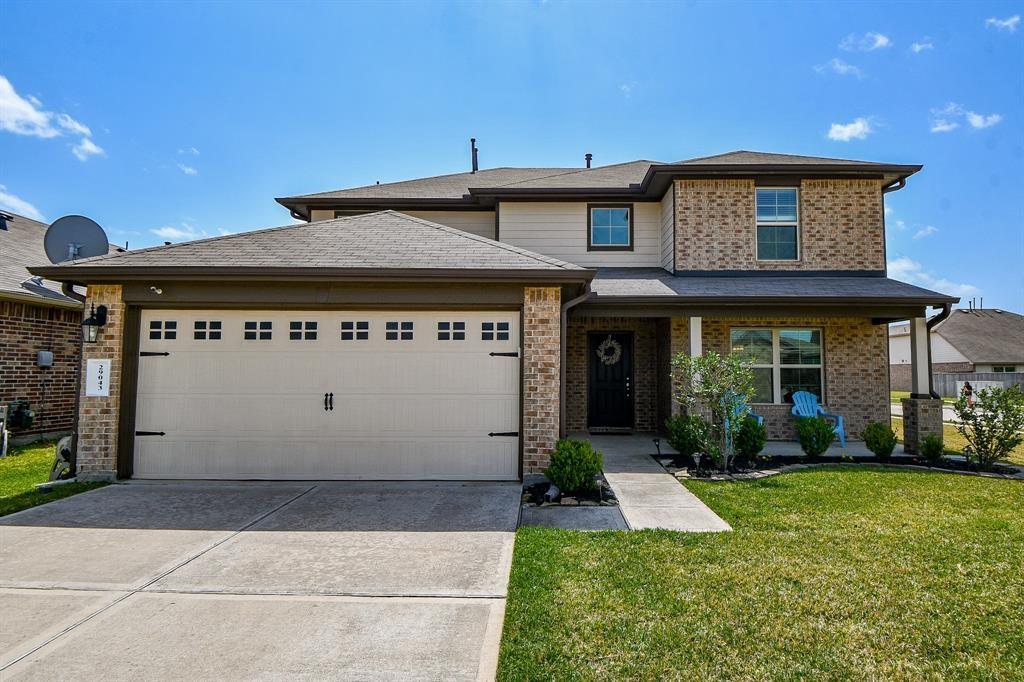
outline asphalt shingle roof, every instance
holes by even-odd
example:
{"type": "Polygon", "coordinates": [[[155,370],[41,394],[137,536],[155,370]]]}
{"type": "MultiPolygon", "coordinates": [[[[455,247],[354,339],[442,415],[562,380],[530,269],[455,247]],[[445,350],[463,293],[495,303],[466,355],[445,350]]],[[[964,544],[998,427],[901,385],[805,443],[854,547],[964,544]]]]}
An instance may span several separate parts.
{"type": "Polygon", "coordinates": [[[573,264],[397,212],[388,210],[356,216],[260,230],[79,260],[62,266],[68,274],[85,270],[134,268],[138,267],[198,269],[209,268],[250,268],[265,272],[283,268],[473,270],[518,270],[587,271],[573,264]]]}
{"type": "Polygon", "coordinates": [[[957,309],[944,321],[932,330],[954,346],[973,363],[1001,363],[1018,364],[1024,362],[1024,316],[1011,312],[994,309],[957,309]]]}
{"type": "Polygon", "coordinates": [[[50,264],[42,244],[48,225],[16,214],[6,213],[14,217],[7,220],[7,230],[0,229],[0,299],[5,295],[23,300],[27,297],[45,303],[80,306],[79,302],[62,294],[60,284],[52,281],[34,279],[27,267],[50,264]]]}

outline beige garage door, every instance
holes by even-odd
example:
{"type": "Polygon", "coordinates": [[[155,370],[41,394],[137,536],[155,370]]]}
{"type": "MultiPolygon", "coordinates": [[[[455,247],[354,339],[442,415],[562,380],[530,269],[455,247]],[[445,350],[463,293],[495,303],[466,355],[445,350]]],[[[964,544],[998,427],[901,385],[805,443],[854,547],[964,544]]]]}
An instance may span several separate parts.
{"type": "Polygon", "coordinates": [[[142,478],[255,479],[386,479],[509,480],[518,477],[519,383],[519,318],[517,312],[304,312],[300,311],[148,310],[142,313],[133,477],[142,478]]]}

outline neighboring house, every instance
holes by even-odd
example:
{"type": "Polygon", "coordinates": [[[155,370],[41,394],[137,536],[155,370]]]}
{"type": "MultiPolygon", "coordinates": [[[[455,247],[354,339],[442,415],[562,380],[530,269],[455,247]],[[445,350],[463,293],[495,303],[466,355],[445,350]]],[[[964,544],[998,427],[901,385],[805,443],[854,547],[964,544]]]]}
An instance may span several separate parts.
{"type": "Polygon", "coordinates": [[[47,225],[15,214],[0,212],[0,403],[9,407],[12,415],[11,432],[13,439],[20,441],[43,437],[54,437],[68,433],[73,429],[77,367],[78,369],[82,313],[82,303],[61,293],[61,284],[32,276],[27,267],[49,263],[42,245],[47,225]],[[29,412],[34,413],[30,427],[18,426],[29,412]]]}
{"type": "MultiPolygon", "coordinates": [[[[790,439],[794,432],[788,397],[797,390],[814,391],[830,411],[845,415],[848,435],[855,438],[867,423],[889,418],[887,324],[910,319],[920,339],[928,306],[949,306],[959,299],[886,278],[883,197],[922,167],[749,152],[733,153],[667,164],[643,161],[593,168],[501,168],[278,199],[295,217],[311,222],[33,269],[42,276],[89,286],[90,303],[110,310],[97,344],[86,344],[85,358],[110,361],[108,394],[83,396],[77,457],[84,477],[219,478],[513,479],[542,470],[559,435],[583,431],[656,431],[672,412],[669,360],[675,353],[738,352],[755,365],[756,405],[772,439],[790,439]]],[[[918,352],[918,378],[927,376],[927,361],[918,352]]]]}
{"type": "MultiPolygon", "coordinates": [[[[1024,372],[1024,315],[997,309],[967,308],[954,310],[950,316],[932,329],[931,336],[932,371],[936,373],[1013,373],[1024,372]]],[[[910,332],[908,323],[898,323],[889,327],[890,370],[892,390],[910,390],[910,332]]]]}

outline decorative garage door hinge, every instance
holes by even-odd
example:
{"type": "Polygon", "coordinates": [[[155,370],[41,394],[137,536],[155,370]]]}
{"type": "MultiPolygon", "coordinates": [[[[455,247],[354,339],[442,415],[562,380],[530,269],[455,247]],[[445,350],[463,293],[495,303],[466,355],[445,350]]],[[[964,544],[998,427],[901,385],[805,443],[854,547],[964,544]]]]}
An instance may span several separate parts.
{"type": "Polygon", "coordinates": [[[489,355],[493,357],[495,356],[508,357],[519,357],[518,352],[490,352],[489,355]]]}
{"type": "Polygon", "coordinates": [[[519,437],[519,432],[492,432],[488,433],[488,437],[519,437]]]}
{"type": "Polygon", "coordinates": [[[141,357],[160,356],[168,356],[171,354],[168,352],[159,352],[143,351],[139,353],[141,357]]]}
{"type": "Polygon", "coordinates": [[[165,436],[165,432],[161,431],[157,432],[158,431],[136,431],[135,434],[137,436],[165,436]]]}

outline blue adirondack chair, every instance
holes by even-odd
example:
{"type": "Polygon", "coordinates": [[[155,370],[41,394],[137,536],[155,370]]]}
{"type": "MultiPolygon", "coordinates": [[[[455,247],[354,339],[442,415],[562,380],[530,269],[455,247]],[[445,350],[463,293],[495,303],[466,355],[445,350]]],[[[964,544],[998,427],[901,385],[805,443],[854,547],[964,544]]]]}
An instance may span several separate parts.
{"type": "MultiPolygon", "coordinates": [[[[726,446],[728,450],[732,448],[730,425],[731,420],[741,417],[744,412],[750,417],[756,420],[759,425],[763,425],[764,418],[754,413],[746,404],[741,402],[736,405],[731,416],[726,417],[724,426],[726,433],[726,446]]],[[[723,403],[731,400],[732,396],[728,395],[723,398],[723,403]]]]}
{"type": "Polygon", "coordinates": [[[813,418],[819,415],[827,419],[834,421],[834,432],[839,439],[842,448],[845,448],[845,435],[844,420],[842,416],[833,414],[826,413],[823,407],[818,404],[817,397],[812,393],[805,391],[798,391],[793,394],[793,406],[791,411],[793,415],[799,418],[805,417],[813,418]]]}

